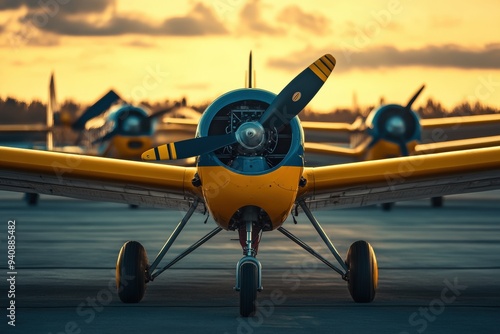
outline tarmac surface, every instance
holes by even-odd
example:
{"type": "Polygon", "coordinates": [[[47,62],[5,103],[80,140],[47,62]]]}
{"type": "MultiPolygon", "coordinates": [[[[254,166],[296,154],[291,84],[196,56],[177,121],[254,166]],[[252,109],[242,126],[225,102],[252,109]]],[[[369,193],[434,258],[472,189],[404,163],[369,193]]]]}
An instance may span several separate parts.
{"type": "MultiPolygon", "coordinates": [[[[258,256],[262,263],[264,291],[258,294],[259,310],[254,318],[239,318],[239,294],[234,291],[235,265],[242,255],[236,233],[223,231],[196,251],[151,282],[141,303],[124,305],[120,302],[115,291],[114,270],[119,249],[125,241],[133,239],[144,244],[151,262],[182,216],[181,212],[141,208],[133,209],[117,204],[90,202],[44,196],[37,207],[29,207],[21,200],[22,194],[0,192],[0,271],[1,333],[142,333],[154,331],[166,333],[497,333],[500,322],[500,191],[446,197],[443,208],[431,208],[428,200],[399,203],[388,213],[375,206],[354,210],[319,211],[314,213],[341,253],[345,255],[350,244],[360,238],[369,241],[375,249],[379,266],[379,286],[375,300],[369,304],[357,304],[352,301],[345,282],[337,274],[276,231],[264,233],[258,256]],[[15,274],[9,275],[7,241],[9,220],[15,220],[15,274]],[[8,324],[11,311],[6,308],[15,301],[15,327],[8,324]],[[13,275],[16,283],[6,281],[13,275]],[[16,297],[8,295],[14,288],[16,297]]],[[[216,226],[212,220],[195,214],[166,257],[170,259],[216,226]]],[[[296,226],[291,219],[283,225],[333,261],[328,251],[304,215],[299,215],[296,226]]]]}

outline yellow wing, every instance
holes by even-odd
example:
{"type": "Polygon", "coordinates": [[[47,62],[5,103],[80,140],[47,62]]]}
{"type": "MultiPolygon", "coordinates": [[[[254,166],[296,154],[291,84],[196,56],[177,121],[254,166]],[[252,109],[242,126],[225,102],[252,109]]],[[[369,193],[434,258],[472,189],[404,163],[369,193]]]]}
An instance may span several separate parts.
{"type": "Polygon", "coordinates": [[[449,117],[430,119],[421,119],[422,133],[422,142],[438,142],[450,140],[455,140],[479,137],[500,135],[500,114],[487,114],[485,115],[480,115],[453,117],[449,117]]]}
{"type": "Polygon", "coordinates": [[[308,181],[302,189],[297,200],[304,200],[313,209],[317,209],[329,207],[340,208],[357,207],[375,204],[441,196],[462,193],[488,190],[500,188],[500,147],[454,152],[371,161],[348,164],[311,168],[305,168],[303,177],[308,181]]]}
{"type": "Polygon", "coordinates": [[[0,147],[0,189],[12,191],[27,192],[56,195],[93,200],[178,209],[188,209],[191,199],[198,198],[202,201],[202,196],[191,183],[197,168],[165,165],[63,153],[14,148],[0,147]]]}
{"type": "Polygon", "coordinates": [[[415,150],[414,154],[427,154],[447,152],[464,150],[487,147],[500,146],[500,136],[491,136],[489,137],[485,137],[466,139],[448,141],[442,142],[438,142],[423,144],[418,144],[415,146],[415,150]]]}
{"type": "Polygon", "coordinates": [[[351,162],[356,162],[362,160],[367,151],[367,148],[371,140],[370,136],[354,148],[348,147],[342,147],[330,144],[306,142],[304,143],[306,166],[321,166],[335,164],[339,164],[351,162]]]}
{"type": "Polygon", "coordinates": [[[168,117],[162,118],[162,122],[157,125],[157,131],[169,131],[173,129],[178,130],[182,130],[194,134],[196,131],[199,121],[199,119],[178,118],[168,117]]]}
{"type": "Polygon", "coordinates": [[[43,124],[14,124],[10,125],[0,125],[0,133],[8,133],[27,132],[46,132],[50,131],[50,129],[47,125],[43,124]]]}
{"type": "Polygon", "coordinates": [[[329,122],[300,121],[305,133],[305,138],[307,142],[312,142],[351,143],[351,135],[364,130],[363,119],[359,118],[351,124],[347,123],[329,122]]]}

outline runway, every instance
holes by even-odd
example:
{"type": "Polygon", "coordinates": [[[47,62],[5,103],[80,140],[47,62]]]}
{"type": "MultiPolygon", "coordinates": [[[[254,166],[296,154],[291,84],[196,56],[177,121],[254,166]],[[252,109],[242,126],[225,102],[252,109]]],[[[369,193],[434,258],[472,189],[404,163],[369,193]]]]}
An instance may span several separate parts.
{"type": "MultiPolygon", "coordinates": [[[[141,333],[155,331],[166,333],[475,333],[496,332],[500,324],[500,191],[446,197],[443,208],[431,208],[428,200],[397,203],[391,212],[384,212],[375,206],[357,210],[319,211],[315,213],[337,248],[344,256],[351,242],[361,239],[369,241],[375,249],[379,266],[379,288],[374,303],[356,305],[351,299],[345,282],[335,273],[276,231],[264,234],[258,256],[262,263],[264,291],[258,294],[259,311],[254,318],[239,318],[239,295],[233,289],[236,263],[242,255],[236,233],[224,231],[150,283],[141,304],[125,305],[119,301],[114,288],[114,269],[118,251],[125,241],[134,239],[144,244],[151,262],[181,217],[181,212],[142,208],[132,210],[123,205],[91,202],[44,196],[37,207],[26,207],[21,194],[0,192],[1,232],[1,333],[141,333]],[[8,325],[8,294],[7,241],[9,220],[15,220],[16,249],[15,306],[15,327],[8,325]]],[[[212,220],[196,214],[166,257],[170,259],[216,226],[212,220]]],[[[299,215],[296,226],[290,218],[284,225],[329,258],[333,259],[304,215],[299,215]]]]}

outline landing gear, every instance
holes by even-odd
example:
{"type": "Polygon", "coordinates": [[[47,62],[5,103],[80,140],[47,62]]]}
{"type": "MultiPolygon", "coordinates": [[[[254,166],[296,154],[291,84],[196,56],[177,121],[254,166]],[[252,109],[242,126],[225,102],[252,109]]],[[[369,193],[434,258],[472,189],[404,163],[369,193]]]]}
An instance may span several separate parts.
{"type": "Polygon", "coordinates": [[[127,241],[122,247],[119,253],[116,268],[116,283],[119,297],[122,302],[127,303],[137,303],[142,300],[145,292],[147,279],[146,275],[148,266],[148,260],[146,252],[143,246],[139,243],[135,241],[127,241]]]}
{"type": "Polygon", "coordinates": [[[151,265],[148,265],[148,261],[145,249],[141,244],[135,241],[130,241],[124,244],[118,256],[116,271],[116,281],[119,298],[125,303],[137,303],[143,298],[147,283],[153,280],[166,270],[199,247],[222,230],[219,226],[203,237],[172,260],[167,265],[160,269],[156,270],[160,262],[166,254],[194,212],[198,204],[198,200],[195,200],[186,214],[176,227],[151,265]]]}
{"type": "Polygon", "coordinates": [[[370,244],[365,241],[358,241],[352,244],[349,248],[345,262],[341,257],[328,236],[324,231],[305,203],[302,201],[298,203],[310,221],[337,261],[341,268],[339,268],[314,250],[308,245],[290,232],[282,227],[277,230],[335,271],[340,274],[345,281],[347,281],[350,294],[354,301],[360,303],[369,303],[374,299],[378,283],[378,267],[374,251],[370,244]]]}
{"type": "Polygon", "coordinates": [[[439,208],[443,206],[443,197],[432,197],[431,200],[431,206],[434,208],[439,208]]]}
{"type": "Polygon", "coordinates": [[[260,228],[254,228],[254,223],[258,223],[258,209],[254,207],[248,207],[243,210],[243,219],[244,225],[240,226],[239,234],[241,243],[244,251],[244,257],[237,263],[236,270],[236,283],[235,290],[240,292],[240,316],[247,317],[254,315],[256,311],[256,303],[257,291],[262,291],[262,268],[261,264],[256,257],[259,241],[260,243],[260,228]]]}
{"type": "Polygon", "coordinates": [[[381,207],[383,211],[391,211],[392,207],[393,207],[394,203],[388,202],[390,203],[383,203],[382,202],[381,207]]]}
{"type": "Polygon", "coordinates": [[[39,201],[39,196],[41,196],[37,193],[25,193],[25,197],[24,198],[28,205],[31,206],[35,206],[37,205],[39,201]]]}
{"type": "Polygon", "coordinates": [[[257,295],[258,283],[258,278],[257,274],[258,270],[257,266],[250,262],[247,262],[240,266],[240,313],[242,317],[246,317],[253,316],[256,310],[256,306],[255,304],[257,295]]]}
{"type": "Polygon", "coordinates": [[[351,245],[347,253],[346,262],[348,269],[348,289],[354,301],[358,303],[368,303],[374,300],[378,282],[378,267],[374,251],[370,244],[365,241],[357,241],[351,245]]]}

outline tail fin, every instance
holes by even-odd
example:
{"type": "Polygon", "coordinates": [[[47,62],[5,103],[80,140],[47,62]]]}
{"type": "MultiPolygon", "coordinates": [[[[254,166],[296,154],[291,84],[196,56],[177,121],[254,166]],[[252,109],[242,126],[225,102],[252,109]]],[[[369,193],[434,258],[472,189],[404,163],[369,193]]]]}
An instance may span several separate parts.
{"type": "Polygon", "coordinates": [[[255,72],[253,72],[253,68],[252,51],[250,51],[249,58],[249,62],[248,71],[245,79],[246,83],[246,88],[255,88],[255,72]]]}
{"type": "Polygon", "coordinates": [[[58,111],[58,108],[56,98],[55,90],[54,73],[51,74],[49,89],[49,99],[47,104],[46,121],[47,130],[46,139],[47,150],[53,150],[54,146],[53,137],[54,113],[58,111]]]}

